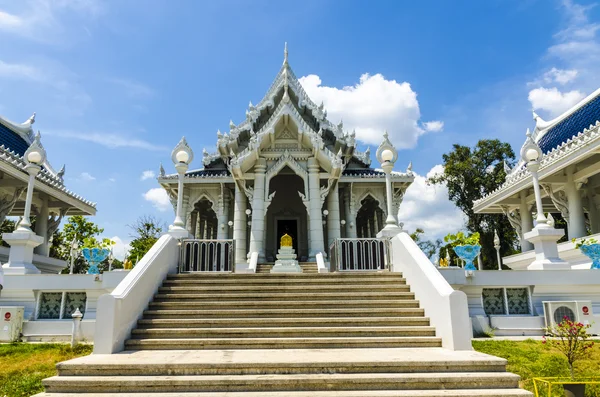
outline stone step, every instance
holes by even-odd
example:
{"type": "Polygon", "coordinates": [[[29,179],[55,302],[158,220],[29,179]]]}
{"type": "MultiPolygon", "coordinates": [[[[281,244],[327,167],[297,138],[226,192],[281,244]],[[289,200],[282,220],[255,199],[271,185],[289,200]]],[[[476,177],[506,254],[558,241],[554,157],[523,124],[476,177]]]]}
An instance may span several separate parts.
{"type": "Polygon", "coordinates": [[[143,329],[158,328],[203,328],[214,327],[218,328],[233,327],[311,327],[352,326],[352,327],[363,326],[430,326],[429,318],[425,317],[331,317],[299,318],[287,317],[251,318],[211,318],[189,319],[142,319],[138,321],[138,327],[143,329]]]}
{"type": "Polygon", "coordinates": [[[322,278],[317,275],[315,279],[290,277],[291,278],[273,278],[269,277],[265,278],[238,279],[234,278],[212,279],[195,278],[173,279],[168,279],[164,281],[163,286],[180,285],[210,285],[214,286],[219,285],[350,285],[354,284],[361,285],[374,285],[389,284],[396,285],[407,284],[404,278],[389,278],[385,277],[373,278],[336,278],[326,277],[322,278]]]}
{"type": "MultiPolygon", "coordinates": [[[[144,311],[144,318],[199,318],[214,317],[221,318],[232,317],[236,318],[241,317],[279,317],[292,315],[289,309],[279,309],[271,308],[269,309],[255,309],[207,310],[168,310],[164,309],[144,311]]],[[[420,308],[337,308],[304,309],[294,309],[293,316],[298,318],[305,317],[321,317],[325,316],[338,317],[379,317],[386,316],[407,317],[424,316],[424,310],[420,308]]]]}
{"type": "Polygon", "coordinates": [[[262,309],[275,308],[292,310],[297,308],[301,309],[318,308],[329,308],[333,306],[337,308],[361,308],[365,307],[388,308],[419,308],[419,302],[415,300],[360,300],[338,301],[334,302],[322,300],[318,300],[272,301],[268,300],[244,301],[204,301],[186,300],[182,301],[178,300],[170,300],[166,301],[154,301],[149,304],[150,309],[219,309],[227,310],[234,309],[262,309]]]}
{"type": "MultiPolygon", "coordinates": [[[[320,273],[316,274],[296,273],[269,273],[265,274],[247,273],[215,272],[196,272],[177,274],[169,274],[166,280],[191,279],[261,279],[265,278],[270,279],[286,279],[290,278],[297,279],[322,279],[327,278],[331,279],[348,278],[359,278],[363,279],[382,278],[403,278],[402,273],[385,271],[346,271],[344,272],[320,273]]],[[[258,265],[257,269],[262,265],[258,265]]],[[[273,265],[265,265],[270,267],[273,265]]]]}
{"type": "Polygon", "coordinates": [[[396,348],[403,347],[441,347],[441,338],[426,336],[421,337],[305,337],[291,338],[240,338],[236,339],[222,338],[192,338],[162,339],[129,339],[124,343],[127,350],[173,350],[183,349],[187,350],[202,349],[291,349],[314,348],[372,348],[392,347],[396,348]]]}
{"type": "MultiPolygon", "coordinates": [[[[294,391],[272,392],[221,392],[161,393],[155,393],[147,392],[143,394],[152,397],[532,397],[533,394],[521,389],[454,389],[452,390],[371,390],[349,391],[294,391]]],[[[40,393],[33,397],[81,397],[80,393],[40,393]]],[[[86,397],[110,397],[115,395],[112,393],[85,393],[86,397]]],[[[140,393],[118,393],[122,397],[138,397],[140,393]]]]}
{"type": "Polygon", "coordinates": [[[176,329],[168,328],[134,329],[132,333],[132,338],[137,339],[147,338],[151,339],[166,338],[214,338],[281,337],[292,337],[296,338],[309,337],[376,337],[385,336],[394,337],[417,336],[435,336],[435,328],[428,326],[404,326],[396,327],[392,326],[378,327],[300,327],[230,328],[192,328],[176,329]]]}
{"type": "Polygon", "coordinates": [[[478,372],[474,373],[432,373],[330,374],[225,375],[139,376],[57,376],[42,380],[47,392],[102,392],[106,393],[133,392],[139,393],[152,392],[194,392],[277,391],[368,390],[415,390],[480,389],[517,388],[520,377],[514,374],[491,372],[478,372]]]}
{"type": "Polygon", "coordinates": [[[351,294],[344,292],[314,292],[310,293],[304,292],[282,292],[260,293],[224,293],[216,295],[212,293],[201,290],[192,293],[187,290],[177,290],[164,293],[155,294],[155,301],[192,299],[195,300],[211,300],[226,301],[249,300],[258,300],[262,301],[269,300],[297,300],[310,298],[310,300],[324,300],[331,301],[331,304],[336,304],[340,301],[355,300],[384,300],[388,299],[407,300],[414,300],[414,293],[410,292],[387,292],[384,294],[376,292],[354,292],[351,294]]]}
{"type": "Polygon", "coordinates": [[[202,286],[198,285],[183,285],[176,284],[172,285],[159,287],[159,293],[179,291],[192,292],[213,292],[217,293],[234,292],[248,292],[252,293],[277,292],[344,292],[350,295],[356,292],[377,292],[381,293],[394,292],[410,292],[410,287],[404,284],[388,285],[368,285],[356,284],[348,285],[340,284],[318,285],[306,284],[308,285],[226,285],[220,286],[206,285],[202,286]]]}
{"type": "Polygon", "coordinates": [[[367,349],[344,348],[338,349],[262,350],[258,349],[238,350],[224,350],[128,351],[111,355],[89,355],[64,362],[57,365],[59,375],[75,376],[116,375],[210,375],[226,374],[243,375],[303,373],[406,373],[431,372],[505,372],[506,360],[472,351],[451,351],[441,348],[405,348],[367,349]]]}

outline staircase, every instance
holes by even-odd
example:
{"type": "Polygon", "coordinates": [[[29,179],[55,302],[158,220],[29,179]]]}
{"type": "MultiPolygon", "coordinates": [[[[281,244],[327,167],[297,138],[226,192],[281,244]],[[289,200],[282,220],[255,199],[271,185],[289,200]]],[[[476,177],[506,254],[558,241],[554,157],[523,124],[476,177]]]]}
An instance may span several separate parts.
{"type": "Polygon", "coordinates": [[[505,360],[471,351],[455,352],[441,348],[441,342],[402,276],[396,273],[203,274],[169,275],[126,342],[126,352],[112,355],[93,355],[58,364],[59,375],[45,380],[46,397],[83,394],[100,396],[133,394],[154,396],[275,397],[319,397],[396,396],[431,397],[488,396],[499,397],[532,395],[518,388],[519,377],[505,372],[505,360]]]}
{"type": "MultiPolygon", "coordinates": [[[[315,262],[300,262],[299,264],[302,269],[303,274],[304,273],[318,273],[317,263],[315,262]]],[[[258,264],[257,266],[256,273],[262,274],[269,273],[270,273],[271,270],[273,266],[272,262],[271,264],[265,263],[267,264],[258,264]]]]}

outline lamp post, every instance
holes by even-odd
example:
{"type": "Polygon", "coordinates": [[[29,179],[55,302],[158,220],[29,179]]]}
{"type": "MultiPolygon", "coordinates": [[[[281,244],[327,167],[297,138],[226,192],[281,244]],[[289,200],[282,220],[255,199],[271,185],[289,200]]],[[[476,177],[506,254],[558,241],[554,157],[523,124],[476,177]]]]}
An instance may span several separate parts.
{"type": "Polygon", "coordinates": [[[187,233],[184,222],[181,215],[183,200],[183,181],[185,173],[188,169],[189,165],[193,159],[193,153],[184,136],[182,138],[172,152],[171,158],[174,164],[178,174],[178,190],[176,212],[176,216],[174,222],[169,228],[170,232],[179,237],[187,237],[187,233]]]}
{"type": "Polygon", "coordinates": [[[523,146],[522,146],[520,154],[522,159],[525,163],[527,168],[531,173],[537,212],[535,228],[548,228],[547,219],[544,214],[539,183],[538,171],[540,166],[540,161],[542,156],[542,152],[538,145],[534,142],[528,129],[526,134],[527,138],[523,146]]]}
{"type": "Polygon", "coordinates": [[[501,258],[500,253],[500,249],[501,245],[500,244],[500,240],[496,230],[494,230],[494,247],[496,250],[497,254],[498,270],[502,271],[501,258]]]}
{"type": "Polygon", "coordinates": [[[326,221],[327,216],[329,215],[329,211],[326,209],[324,210],[323,211],[323,222],[322,220],[323,225],[326,225],[327,222],[326,221]]]}
{"type": "Polygon", "coordinates": [[[390,238],[396,235],[403,230],[398,226],[397,221],[393,215],[393,205],[392,201],[393,197],[391,178],[391,174],[394,164],[398,157],[397,151],[390,141],[387,131],[384,134],[384,139],[377,151],[376,156],[382,167],[385,173],[386,183],[386,192],[387,210],[386,225],[377,235],[378,238],[385,237],[390,238]]]}
{"type": "Polygon", "coordinates": [[[72,241],[70,247],[70,258],[71,256],[70,263],[70,270],[69,274],[73,274],[74,270],[74,263],[76,259],[78,256],[78,251],[79,247],[78,245],[77,236],[75,236],[72,241]]]}
{"type": "Polygon", "coordinates": [[[533,244],[536,256],[534,261],[528,266],[528,270],[561,269],[570,269],[570,265],[559,257],[558,252],[557,242],[564,234],[564,230],[554,228],[548,223],[548,219],[544,216],[538,173],[543,153],[537,144],[532,138],[529,128],[526,134],[526,139],[520,151],[521,159],[523,160],[531,174],[536,206],[536,225],[530,232],[524,233],[524,238],[533,244]]]}
{"type": "Polygon", "coordinates": [[[41,169],[41,166],[44,162],[46,158],[46,152],[40,141],[40,133],[38,132],[33,142],[24,154],[23,158],[26,164],[25,169],[28,172],[29,176],[24,214],[23,218],[16,230],[19,232],[28,232],[32,233],[30,220],[31,206],[33,195],[35,178],[41,169]]]}
{"type": "Polygon", "coordinates": [[[247,209],[246,208],[245,213],[248,219],[248,223],[247,221],[248,226],[251,226],[251,221],[250,219],[252,214],[252,210],[251,209],[247,209]]]}

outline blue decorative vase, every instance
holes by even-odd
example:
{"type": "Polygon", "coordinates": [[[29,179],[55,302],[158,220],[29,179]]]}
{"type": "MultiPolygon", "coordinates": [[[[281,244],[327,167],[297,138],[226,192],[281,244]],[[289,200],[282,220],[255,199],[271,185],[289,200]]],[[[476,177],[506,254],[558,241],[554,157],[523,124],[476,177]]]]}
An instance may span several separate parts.
{"type": "Polygon", "coordinates": [[[593,261],[591,267],[591,269],[600,269],[600,244],[585,244],[587,245],[582,245],[580,248],[581,252],[587,256],[593,261]]]}
{"type": "Polygon", "coordinates": [[[108,257],[109,253],[109,249],[95,248],[85,248],[81,251],[86,261],[88,262],[89,266],[87,274],[99,274],[98,265],[102,262],[108,257]]]}
{"type": "Polygon", "coordinates": [[[461,259],[465,261],[465,270],[477,270],[473,263],[474,260],[479,254],[481,247],[480,245],[463,245],[454,247],[454,251],[459,257],[461,259]]]}

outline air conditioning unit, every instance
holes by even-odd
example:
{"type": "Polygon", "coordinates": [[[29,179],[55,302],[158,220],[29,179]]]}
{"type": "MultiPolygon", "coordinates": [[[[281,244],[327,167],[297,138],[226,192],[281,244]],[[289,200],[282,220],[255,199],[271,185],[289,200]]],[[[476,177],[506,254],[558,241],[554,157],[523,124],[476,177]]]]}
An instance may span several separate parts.
{"type": "Polygon", "coordinates": [[[13,342],[18,341],[22,332],[23,325],[24,307],[0,307],[0,342],[13,342]]]}
{"type": "Polygon", "coordinates": [[[591,327],[588,329],[588,333],[595,335],[600,335],[600,316],[594,316],[591,301],[544,301],[544,315],[546,327],[553,326],[561,322],[566,317],[570,319],[571,321],[580,322],[586,325],[591,323],[591,327]]]}

